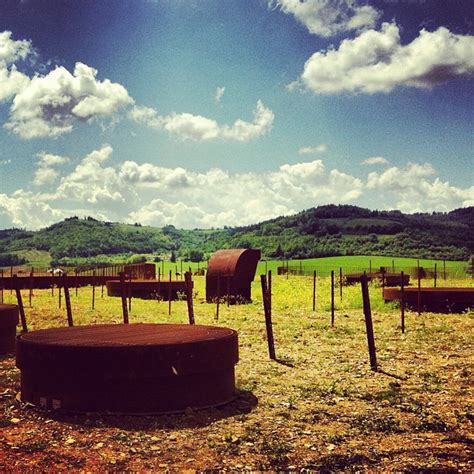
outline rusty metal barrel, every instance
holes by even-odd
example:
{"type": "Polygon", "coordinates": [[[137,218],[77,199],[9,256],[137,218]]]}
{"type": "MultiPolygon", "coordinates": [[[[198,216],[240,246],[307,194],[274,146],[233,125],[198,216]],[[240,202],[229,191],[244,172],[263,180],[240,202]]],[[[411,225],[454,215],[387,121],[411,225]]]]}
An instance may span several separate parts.
{"type": "Polygon", "coordinates": [[[15,351],[16,335],[16,327],[19,322],[19,313],[18,306],[10,304],[0,304],[0,354],[10,353],[15,351]]]}
{"type": "Polygon", "coordinates": [[[18,336],[16,365],[21,370],[21,399],[44,409],[61,409],[73,412],[103,412],[137,414],[182,412],[188,407],[195,409],[225,404],[235,398],[235,383],[234,368],[238,360],[238,332],[228,328],[196,325],[161,324],[131,324],[64,327],[34,331],[18,336]]]}

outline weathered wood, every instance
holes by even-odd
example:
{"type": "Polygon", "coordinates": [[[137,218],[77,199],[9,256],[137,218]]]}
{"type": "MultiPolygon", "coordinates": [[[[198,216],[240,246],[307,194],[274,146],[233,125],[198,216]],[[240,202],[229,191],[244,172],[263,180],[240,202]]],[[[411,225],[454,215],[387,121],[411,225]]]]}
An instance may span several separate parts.
{"type": "Polygon", "coordinates": [[[66,307],[68,326],[71,327],[74,325],[73,322],[72,308],[71,307],[69,290],[68,283],[68,278],[66,273],[63,274],[62,283],[64,294],[66,307]]]}
{"type": "Polygon", "coordinates": [[[185,273],[186,292],[187,304],[189,324],[193,325],[195,323],[193,303],[193,288],[192,273],[189,271],[185,273]]]}
{"type": "Polygon", "coordinates": [[[267,279],[265,275],[261,275],[261,279],[262,295],[264,309],[267,339],[269,354],[270,359],[276,360],[276,357],[274,341],[272,325],[271,312],[271,308],[269,304],[268,292],[267,283],[267,279]]]}
{"type": "Polygon", "coordinates": [[[404,283],[404,273],[405,272],[401,271],[401,290],[400,295],[401,315],[401,329],[402,333],[405,333],[405,304],[404,283]]]}
{"type": "Polygon", "coordinates": [[[119,276],[120,277],[121,295],[122,308],[124,324],[128,324],[129,322],[129,318],[128,311],[126,294],[125,281],[125,273],[120,271],[119,276]]]}
{"type": "Polygon", "coordinates": [[[312,304],[312,309],[314,313],[316,310],[316,286],[317,282],[316,271],[315,269],[313,272],[313,285],[312,304]]]}
{"type": "Polygon", "coordinates": [[[371,312],[369,291],[368,286],[367,276],[364,274],[361,278],[361,285],[363,302],[363,306],[367,337],[371,369],[374,371],[378,371],[377,363],[375,342],[374,335],[372,317],[371,312]]]}
{"type": "Polygon", "coordinates": [[[15,289],[16,297],[20,315],[20,319],[22,326],[22,330],[24,333],[28,332],[27,324],[22,298],[20,287],[18,280],[17,274],[13,274],[12,278],[14,282],[13,286],[15,289]]]}

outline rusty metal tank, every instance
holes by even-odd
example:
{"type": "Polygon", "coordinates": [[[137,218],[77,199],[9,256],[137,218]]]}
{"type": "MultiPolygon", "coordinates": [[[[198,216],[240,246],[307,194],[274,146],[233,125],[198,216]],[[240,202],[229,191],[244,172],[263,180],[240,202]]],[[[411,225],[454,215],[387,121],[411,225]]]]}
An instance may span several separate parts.
{"type": "MultiPolygon", "coordinates": [[[[468,309],[474,309],[474,288],[470,287],[462,288],[458,287],[436,288],[432,288],[422,287],[419,292],[417,288],[404,288],[404,300],[407,307],[413,310],[418,310],[418,294],[420,299],[420,310],[429,312],[448,313],[460,313],[468,309]]],[[[385,302],[401,300],[401,290],[394,288],[385,288],[383,292],[383,297],[385,302]]]]}
{"type": "Polygon", "coordinates": [[[231,401],[235,396],[234,366],[238,361],[238,340],[236,331],[228,328],[194,325],[160,324],[124,324],[65,327],[34,331],[18,336],[16,365],[21,370],[21,399],[44,409],[60,409],[73,412],[102,412],[137,414],[179,412],[190,408],[201,408],[220,405],[231,401]]]}
{"type": "Polygon", "coordinates": [[[16,333],[16,327],[19,322],[19,315],[18,306],[10,304],[0,304],[0,354],[10,353],[15,351],[16,333]]]}
{"type": "Polygon", "coordinates": [[[219,296],[224,297],[228,296],[231,302],[251,302],[251,284],[255,276],[257,265],[261,255],[260,250],[254,249],[227,249],[215,252],[210,259],[206,276],[206,301],[211,302],[219,296]]]}

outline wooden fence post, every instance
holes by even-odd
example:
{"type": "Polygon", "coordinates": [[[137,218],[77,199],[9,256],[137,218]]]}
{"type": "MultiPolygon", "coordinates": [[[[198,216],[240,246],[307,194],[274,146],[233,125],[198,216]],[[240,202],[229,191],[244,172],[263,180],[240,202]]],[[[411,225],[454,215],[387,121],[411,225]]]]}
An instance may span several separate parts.
{"type": "Polygon", "coordinates": [[[125,284],[125,273],[123,272],[119,272],[121,295],[122,308],[124,324],[129,324],[129,320],[127,302],[125,284]]]}
{"type": "Polygon", "coordinates": [[[96,284],[95,277],[95,271],[94,269],[92,276],[92,308],[94,311],[95,307],[95,288],[96,284]]]}
{"type": "Polygon", "coordinates": [[[437,286],[437,263],[435,263],[434,268],[434,288],[438,287],[437,286]]]}
{"type": "Polygon", "coordinates": [[[312,305],[312,309],[314,313],[316,310],[316,270],[314,270],[313,273],[313,286],[312,305]]]}
{"type": "Polygon", "coordinates": [[[270,359],[276,360],[276,356],[275,352],[273,332],[272,326],[271,311],[271,307],[269,304],[268,292],[266,275],[261,275],[262,296],[265,316],[266,329],[269,354],[270,359]]]}
{"type": "Polygon", "coordinates": [[[22,332],[24,333],[28,332],[25,313],[22,298],[20,287],[17,275],[16,274],[12,276],[12,288],[14,288],[16,294],[18,306],[19,308],[20,318],[22,326],[22,332]]]}
{"type": "Polygon", "coordinates": [[[192,273],[189,271],[184,274],[185,279],[186,289],[186,293],[188,313],[189,322],[190,326],[195,324],[194,314],[193,301],[193,288],[192,273]]]}
{"type": "Polygon", "coordinates": [[[132,309],[132,274],[130,271],[128,281],[128,309],[130,313],[132,309]]]}
{"type": "Polygon", "coordinates": [[[169,273],[169,279],[168,298],[168,315],[171,315],[171,308],[172,290],[172,270],[170,270],[169,273]]]}
{"type": "Polygon", "coordinates": [[[29,307],[32,308],[33,287],[33,278],[34,274],[32,270],[30,273],[29,280],[29,307]]]}
{"type": "Polygon", "coordinates": [[[374,336],[373,325],[370,304],[370,299],[367,280],[367,276],[364,274],[361,278],[361,283],[363,302],[363,306],[367,337],[371,369],[374,371],[378,370],[377,364],[376,351],[374,336]]]}
{"type": "Polygon", "coordinates": [[[331,270],[331,327],[334,327],[335,319],[335,312],[334,293],[334,270],[331,270]]]}
{"type": "Polygon", "coordinates": [[[401,290],[400,295],[401,315],[401,329],[402,333],[405,333],[405,305],[404,284],[404,273],[405,272],[401,271],[401,290]]]}
{"type": "Polygon", "coordinates": [[[62,294],[61,283],[59,277],[58,278],[57,282],[58,294],[58,306],[60,310],[62,307],[62,294]]]}
{"type": "Polygon", "coordinates": [[[342,267],[340,267],[339,270],[339,284],[340,300],[342,304],[343,298],[343,276],[342,267]]]}
{"type": "Polygon", "coordinates": [[[421,275],[419,263],[419,259],[417,265],[418,286],[417,299],[417,308],[418,316],[422,315],[421,314],[421,275]]]}
{"type": "Polygon", "coordinates": [[[73,326],[73,319],[71,306],[70,299],[69,289],[67,281],[67,275],[65,272],[63,275],[63,287],[67,314],[68,326],[71,327],[73,326]]]}

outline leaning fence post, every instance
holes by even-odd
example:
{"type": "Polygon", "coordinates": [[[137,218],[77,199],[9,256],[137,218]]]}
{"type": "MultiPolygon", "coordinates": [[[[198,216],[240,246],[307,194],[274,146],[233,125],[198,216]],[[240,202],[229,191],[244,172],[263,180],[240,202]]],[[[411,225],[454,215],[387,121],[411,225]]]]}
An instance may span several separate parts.
{"type": "Polygon", "coordinates": [[[186,272],[184,276],[185,277],[186,291],[187,304],[188,312],[189,324],[194,326],[195,322],[194,316],[193,299],[193,290],[192,273],[190,272],[186,272]]]}
{"type": "Polygon", "coordinates": [[[15,290],[20,316],[22,326],[22,330],[24,333],[28,332],[25,313],[22,299],[21,290],[20,290],[18,278],[16,274],[15,273],[12,277],[12,281],[13,285],[12,286],[15,290]]]}
{"type": "Polygon", "coordinates": [[[67,314],[68,326],[71,327],[73,326],[73,320],[72,311],[71,307],[69,290],[67,282],[67,275],[65,272],[63,275],[63,287],[67,314]]]}
{"type": "Polygon", "coordinates": [[[270,359],[276,360],[273,332],[272,328],[271,309],[268,296],[267,280],[265,275],[261,275],[262,296],[265,316],[266,329],[269,354],[270,359]]]}
{"type": "Polygon", "coordinates": [[[132,274],[130,271],[128,281],[128,307],[130,313],[132,309],[132,274]]]}
{"type": "Polygon", "coordinates": [[[340,267],[339,270],[339,284],[340,300],[342,304],[343,298],[343,274],[342,267],[340,267]]]}
{"type": "Polygon", "coordinates": [[[401,329],[402,333],[405,333],[405,303],[404,298],[405,300],[404,289],[404,273],[405,272],[401,271],[401,286],[400,295],[401,315],[401,329]]]}
{"type": "Polygon", "coordinates": [[[367,337],[371,369],[374,371],[377,371],[377,367],[376,350],[374,336],[373,325],[370,304],[370,299],[367,280],[367,276],[365,274],[361,276],[361,285],[363,301],[363,306],[367,337]]]}
{"type": "Polygon", "coordinates": [[[122,308],[124,324],[128,324],[129,322],[128,311],[126,294],[125,287],[125,273],[123,272],[119,272],[120,283],[121,295],[122,308]]]}
{"type": "Polygon", "coordinates": [[[434,288],[438,287],[437,286],[437,263],[435,263],[434,266],[434,288]]]}

